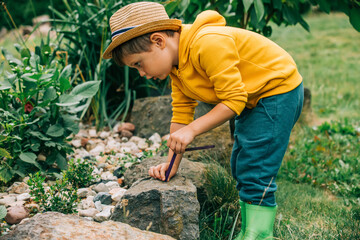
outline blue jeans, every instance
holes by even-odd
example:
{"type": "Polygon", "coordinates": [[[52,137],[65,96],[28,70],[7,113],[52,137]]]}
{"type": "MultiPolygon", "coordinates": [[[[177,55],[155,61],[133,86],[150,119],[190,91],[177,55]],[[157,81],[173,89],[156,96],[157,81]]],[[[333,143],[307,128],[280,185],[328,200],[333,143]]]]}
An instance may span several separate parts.
{"type": "Polygon", "coordinates": [[[276,206],[275,196],[275,192],[277,188],[275,180],[283,158],[288,145],[291,131],[299,117],[303,106],[303,84],[301,83],[297,88],[287,93],[281,94],[260,99],[256,107],[252,109],[245,108],[243,112],[235,119],[234,145],[232,150],[231,163],[232,175],[236,179],[239,192],[240,199],[245,202],[249,202],[253,204],[267,206],[276,206]]]}

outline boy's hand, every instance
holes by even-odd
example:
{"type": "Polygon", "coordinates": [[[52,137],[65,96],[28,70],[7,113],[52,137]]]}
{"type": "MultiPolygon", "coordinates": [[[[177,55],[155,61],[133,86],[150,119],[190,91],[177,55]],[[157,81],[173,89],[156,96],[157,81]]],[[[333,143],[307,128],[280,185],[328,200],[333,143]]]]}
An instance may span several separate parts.
{"type": "Polygon", "coordinates": [[[192,128],[188,125],[178,130],[171,134],[167,142],[167,146],[173,151],[177,154],[180,154],[185,152],[185,149],[187,145],[191,143],[194,139],[196,135],[192,128]]]}
{"type": "MultiPolygon", "coordinates": [[[[148,172],[150,176],[156,179],[158,179],[162,181],[165,181],[165,173],[167,170],[169,166],[169,165],[168,161],[167,163],[163,163],[156,166],[151,166],[148,172]]],[[[169,181],[176,173],[178,169],[179,168],[175,165],[173,165],[172,169],[167,181],[169,181]]]]}

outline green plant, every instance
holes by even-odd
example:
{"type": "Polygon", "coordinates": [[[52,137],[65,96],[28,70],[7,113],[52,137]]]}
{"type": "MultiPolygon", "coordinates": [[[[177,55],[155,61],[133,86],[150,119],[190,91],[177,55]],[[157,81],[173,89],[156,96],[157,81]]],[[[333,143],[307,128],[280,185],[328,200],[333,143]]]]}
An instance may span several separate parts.
{"type": "Polygon", "coordinates": [[[342,195],[346,203],[352,202],[356,204],[360,199],[360,170],[359,166],[360,146],[360,133],[356,131],[354,126],[346,119],[342,121],[325,122],[315,129],[307,127],[303,128],[301,134],[292,145],[294,146],[290,149],[280,170],[280,177],[293,180],[299,182],[305,182],[317,186],[329,189],[334,193],[342,195]]]}
{"type": "Polygon", "coordinates": [[[272,21],[278,25],[294,25],[299,24],[308,31],[311,29],[301,15],[309,10],[311,5],[318,6],[323,11],[329,13],[331,8],[342,11],[349,16],[351,23],[356,30],[360,32],[360,2],[357,0],[296,0],[244,0],[240,1],[220,0],[206,0],[208,1],[198,0],[193,1],[185,0],[177,0],[169,2],[166,6],[168,14],[174,17],[180,18],[184,18],[185,22],[193,22],[196,16],[202,11],[210,9],[217,11],[224,15],[229,25],[243,28],[258,32],[269,37],[272,33],[272,28],[269,23],[272,21]]]}
{"type": "Polygon", "coordinates": [[[97,180],[97,176],[94,176],[92,173],[94,169],[94,166],[95,162],[89,160],[89,161],[82,159],[71,159],[69,162],[67,170],[65,172],[65,177],[68,181],[71,184],[76,188],[81,188],[89,186],[92,183],[97,180]]]}
{"type": "Polygon", "coordinates": [[[49,45],[49,37],[47,43],[36,47],[34,52],[30,52],[27,48],[14,45],[22,58],[18,59],[2,48],[2,53],[11,68],[10,72],[4,69],[4,61],[0,65],[0,93],[1,97],[0,104],[0,148],[7,150],[1,152],[0,181],[6,183],[17,176],[24,177],[29,174],[40,170],[48,172],[59,172],[59,168],[65,170],[67,163],[65,154],[73,152],[68,142],[71,134],[77,133],[79,129],[78,124],[79,119],[77,113],[86,108],[85,101],[95,95],[101,81],[91,81],[78,85],[70,91],[71,87],[71,81],[75,79],[75,74],[71,80],[72,69],[71,65],[64,66],[65,59],[59,58],[56,53],[49,45]]]}
{"type": "Polygon", "coordinates": [[[30,190],[30,196],[34,197],[34,201],[39,204],[39,206],[42,212],[53,211],[60,212],[65,214],[76,213],[76,207],[79,201],[77,193],[77,189],[70,183],[64,174],[62,175],[62,179],[58,179],[53,185],[49,186],[48,190],[45,189],[44,184],[46,177],[41,176],[41,172],[37,172],[35,175],[31,174],[29,179],[28,183],[30,190]]]}
{"type": "Polygon", "coordinates": [[[0,221],[1,221],[6,217],[7,213],[6,207],[2,205],[0,207],[0,221]]]}

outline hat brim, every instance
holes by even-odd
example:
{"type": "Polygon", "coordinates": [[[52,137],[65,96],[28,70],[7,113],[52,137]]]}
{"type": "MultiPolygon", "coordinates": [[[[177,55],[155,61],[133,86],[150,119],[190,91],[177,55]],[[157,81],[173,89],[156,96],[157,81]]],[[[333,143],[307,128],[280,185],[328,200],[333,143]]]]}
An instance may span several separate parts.
{"type": "Polygon", "coordinates": [[[181,20],[177,19],[167,19],[163,20],[160,20],[141,25],[130,30],[129,30],[122,34],[118,36],[112,41],[103,54],[103,59],[108,59],[112,58],[112,52],[116,47],[129,40],[142,35],[153,32],[167,30],[172,30],[176,31],[180,29],[181,25],[181,20]]]}

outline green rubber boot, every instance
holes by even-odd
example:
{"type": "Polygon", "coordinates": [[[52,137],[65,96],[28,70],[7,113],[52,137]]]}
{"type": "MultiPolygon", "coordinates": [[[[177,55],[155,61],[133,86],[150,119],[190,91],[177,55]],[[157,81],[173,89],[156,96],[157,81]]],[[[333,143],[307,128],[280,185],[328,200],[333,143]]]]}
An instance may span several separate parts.
{"type": "Polygon", "coordinates": [[[235,238],[235,240],[239,240],[243,239],[245,233],[246,225],[246,217],[245,202],[244,202],[240,200],[239,200],[241,212],[241,231],[239,235],[235,238]]]}
{"type": "Polygon", "coordinates": [[[273,239],[273,229],[277,207],[277,206],[273,207],[254,205],[244,203],[246,212],[245,214],[246,218],[246,227],[244,236],[238,240],[268,240],[273,239]]]}

